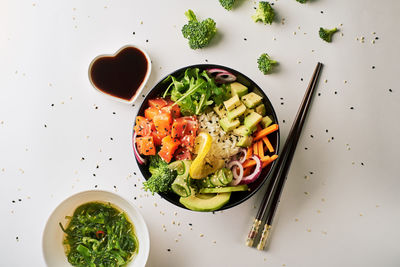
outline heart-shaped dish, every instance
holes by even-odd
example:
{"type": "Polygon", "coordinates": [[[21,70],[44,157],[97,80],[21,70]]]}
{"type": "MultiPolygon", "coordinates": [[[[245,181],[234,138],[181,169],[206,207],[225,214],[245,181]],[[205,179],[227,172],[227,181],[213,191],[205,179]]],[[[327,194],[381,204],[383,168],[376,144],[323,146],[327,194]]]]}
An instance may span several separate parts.
{"type": "Polygon", "coordinates": [[[114,55],[100,55],[93,59],[90,64],[88,73],[90,81],[94,88],[101,93],[110,97],[115,100],[130,104],[134,102],[140,94],[144,87],[151,73],[151,60],[147,53],[142,49],[132,45],[127,45],[120,48],[114,55]]]}

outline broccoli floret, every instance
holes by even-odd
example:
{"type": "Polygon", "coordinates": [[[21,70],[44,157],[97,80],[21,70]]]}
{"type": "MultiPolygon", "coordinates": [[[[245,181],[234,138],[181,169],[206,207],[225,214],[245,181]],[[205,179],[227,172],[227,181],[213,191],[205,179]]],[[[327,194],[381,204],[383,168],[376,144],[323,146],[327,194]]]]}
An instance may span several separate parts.
{"type": "Polygon", "coordinates": [[[309,0],[295,0],[298,2],[303,4],[307,2],[309,0]]]}
{"type": "Polygon", "coordinates": [[[273,67],[275,65],[278,63],[277,61],[270,59],[269,55],[266,53],[264,53],[258,58],[257,63],[258,61],[258,66],[259,70],[265,74],[265,75],[269,73],[273,67]]]}
{"type": "Polygon", "coordinates": [[[152,175],[147,181],[143,183],[145,191],[149,190],[153,193],[163,192],[167,192],[170,190],[170,186],[176,177],[176,171],[173,171],[168,168],[168,164],[162,160],[160,156],[156,155],[157,156],[151,156],[150,159],[149,170],[152,175]]]}
{"type": "Polygon", "coordinates": [[[331,42],[332,40],[332,35],[339,30],[337,28],[329,29],[325,29],[321,27],[320,26],[319,33],[320,38],[327,42],[331,42]]]}
{"type": "Polygon", "coordinates": [[[257,9],[255,14],[252,17],[252,19],[256,22],[261,21],[265,24],[272,24],[275,14],[274,10],[268,2],[264,1],[260,1],[257,9]]]}
{"type": "Polygon", "coordinates": [[[184,25],[182,29],[182,33],[184,37],[189,40],[189,44],[190,48],[194,49],[198,49],[207,46],[216,33],[217,29],[216,28],[216,24],[214,20],[210,18],[208,18],[200,22],[197,19],[193,11],[189,9],[185,14],[189,21],[188,24],[184,25]]]}
{"type": "Polygon", "coordinates": [[[219,1],[222,6],[223,7],[227,10],[231,10],[232,9],[235,2],[235,0],[219,0],[219,1]]]}

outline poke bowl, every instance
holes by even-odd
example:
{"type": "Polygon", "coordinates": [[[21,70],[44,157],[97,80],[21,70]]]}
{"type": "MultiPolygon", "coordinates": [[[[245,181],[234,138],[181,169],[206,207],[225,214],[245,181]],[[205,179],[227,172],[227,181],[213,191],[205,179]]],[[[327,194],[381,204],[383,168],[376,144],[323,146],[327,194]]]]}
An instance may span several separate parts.
{"type": "Polygon", "coordinates": [[[174,205],[190,210],[208,212],[231,208],[245,201],[255,194],[270,177],[278,155],[280,140],[278,121],[273,105],[261,88],[247,76],[236,70],[224,66],[212,64],[196,64],[175,70],[160,81],[152,88],[142,102],[135,119],[132,137],[133,152],[141,172],[145,179],[144,186],[145,190],[156,193],[174,205]]]}

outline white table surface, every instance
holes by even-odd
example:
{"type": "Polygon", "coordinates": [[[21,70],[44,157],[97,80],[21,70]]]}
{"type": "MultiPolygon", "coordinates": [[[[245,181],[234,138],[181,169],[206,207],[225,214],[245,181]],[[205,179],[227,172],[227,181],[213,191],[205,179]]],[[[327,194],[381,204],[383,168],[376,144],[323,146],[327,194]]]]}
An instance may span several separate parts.
{"type": "Polygon", "coordinates": [[[398,33],[400,2],[396,0],[377,1],[367,0],[318,0],[302,5],[293,0],[273,1],[279,20],[272,25],[255,24],[251,19],[256,4],[252,1],[242,1],[239,7],[229,13],[220,7],[217,0],[122,1],[112,0],[61,1],[41,0],[22,1],[0,0],[0,186],[1,266],[45,266],[41,249],[42,232],[50,212],[63,200],[74,193],[95,188],[114,191],[132,201],[141,209],[150,230],[151,250],[147,266],[183,267],[208,266],[400,266],[400,210],[399,117],[400,89],[399,84],[400,40],[398,33]],[[325,63],[320,84],[294,158],[275,221],[269,250],[261,251],[244,246],[244,241],[265,190],[233,209],[213,214],[194,213],[174,206],[158,197],[141,190],[142,179],[131,151],[131,133],[135,115],[142,98],[137,99],[135,107],[110,100],[94,90],[88,80],[87,71],[90,61],[99,54],[113,53],[125,44],[134,44],[145,48],[152,59],[153,68],[146,92],[160,79],[170,72],[185,65],[208,62],[229,66],[245,73],[263,88],[274,104],[281,126],[283,144],[317,60],[325,63]],[[209,47],[202,50],[190,50],[180,31],[186,20],[184,13],[190,7],[200,18],[213,17],[217,23],[218,35],[209,47]],[[275,73],[265,76],[257,69],[256,59],[264,51],[281,63],[275,73]],[[341,28],[329,45],[318,38],[319,26],[341,28]]]}

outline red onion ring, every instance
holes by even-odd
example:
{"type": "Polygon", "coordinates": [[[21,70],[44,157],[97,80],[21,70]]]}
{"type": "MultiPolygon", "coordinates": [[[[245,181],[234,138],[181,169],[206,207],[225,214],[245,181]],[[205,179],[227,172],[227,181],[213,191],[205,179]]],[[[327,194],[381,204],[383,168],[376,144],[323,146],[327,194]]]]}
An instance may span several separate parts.
{"type": "Polygon", "coordinates": [[[254,182],[260,175],[262,170],[262,166],[260,158],[256,155],[253,155],[252,158],[253,159],[256,161],[256,165],[255,169],[252,174],[249,175],[245,177],[243,177],[240,183],[243,184],[248,184],[254,182]]]}
{"type": "Polygon", "coordinates": [[[241,157],[240,156],[238,160],[242,165],[246,159],[247,155],[247,149],[243,148],[241,148],[239,149],[240,153],[244,153],[243,154],[241,157]]]}
{"type": "Polygon", "coordinates": [[[218,83],[225,83],[234,82],[236,80],[236,76],[229,72],[221,72],[216,75],[215,80],[218,83]]]}
{"type": "Polygon", "coordinates": [[[138,152],[136,146],[136,139],[137,135],[135,131],[134,133],[133,140],[133,148],[135,156],[140,165],[146,164],[146,159],[142,158],[138,152]]]}
{"type": "Polygon", "coordinates": [[[213,68],[211,69],[207,69],[206,71],[210,74],[218,73],[223,72],[227,72],[225,70],[217,68],[213,68]]]}
{"type": "Polygon", "coordinates": [[[222,69],[217,68],[214,68],[206,70],[208,74],[215,77],[215,81],[218,83],[225,83],[232,82],[236,80],[236,76],[232,74],[232,73],[222,69]]]}
{"type": "Polygon", "coordinates": [[[239,184],[241,181],[243,177],[243,174],[244,170],[242,164],[238,161],[230,161],[232,162],[228,163],[227,167],[232,170],[233,176],[234,178],[230,184],[230,185],[234,186],[239,184]],[[239,168],[239,174],[237,174],[237,168],[239,168]]]}

